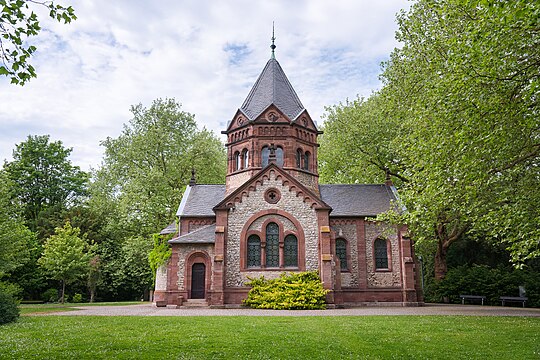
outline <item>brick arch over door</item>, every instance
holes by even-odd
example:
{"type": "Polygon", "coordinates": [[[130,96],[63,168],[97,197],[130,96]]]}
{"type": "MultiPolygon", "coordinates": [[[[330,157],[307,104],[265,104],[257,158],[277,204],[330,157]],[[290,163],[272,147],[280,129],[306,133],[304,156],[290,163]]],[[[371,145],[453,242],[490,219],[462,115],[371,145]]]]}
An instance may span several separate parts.
{"type": "MultiPolygon", "coordinates": [[[[293,215],[285,211],[277,209],[266,209],[258,212],[251,216],[246,222],[243,227],[240,238],[240,270],[243,271],[249,270],[246,263],[247,251],[247,240],[250,235],[258,235],[262,242],[265,236],[264,232],[265,227],[271,222],[277,223],[280,229],[280,241],[287,235],[291,234],[296,236],[298,244],[298,271],[305,271],[305,237],[302,225],[300,223],[293,215]],[[249,229],[254,222],[263,216],[267,216],[262,226],[262,233],[251,231],[249,229]],[[279,217],[283,217],[293,223],[297,230],[295,232],[289,231],[283,231],[282,221],[279,217]],[[272,217],[273,214],[275,218],[272,217]]],[[[275,271],[277,269],[271,269],[275,271]]]]}
{"type": "Polygon", "coordinates": [[[205,266],[205,298],[208,298],[209,291],[211,288],[211,276],[212,270],[211,265],[211,261],[210,257],[206,251],[197,250],[188,254],[186,258],[185,266],[184,273],[185,271],[184,277],[185,281],[184,282],[187,293],[188,298],[191,298],[192,274],[192,268],[195,263],[203,263],[205,266]]]}

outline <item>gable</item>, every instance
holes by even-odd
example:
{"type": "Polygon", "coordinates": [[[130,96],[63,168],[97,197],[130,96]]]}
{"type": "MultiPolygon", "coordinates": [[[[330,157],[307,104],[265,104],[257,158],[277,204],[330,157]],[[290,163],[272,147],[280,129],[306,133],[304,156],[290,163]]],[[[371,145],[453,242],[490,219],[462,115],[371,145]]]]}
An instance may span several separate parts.
{"type": "Polygon", "coordinates": [[[273,177],[277,180],[281,181],[282,185],[295,193],[296,197],[303,199],[303,202],[309,204],[310,207],[314,209],[332,209],[321,198],[289,174],[275,164],[271,163],[248,181],[235,190],[215,206],[213,210],[233,208],[236,203],[241,203],[243,198],[250,196],[250,193],[255,192],[258,187],[262,186],[273,177]]]}

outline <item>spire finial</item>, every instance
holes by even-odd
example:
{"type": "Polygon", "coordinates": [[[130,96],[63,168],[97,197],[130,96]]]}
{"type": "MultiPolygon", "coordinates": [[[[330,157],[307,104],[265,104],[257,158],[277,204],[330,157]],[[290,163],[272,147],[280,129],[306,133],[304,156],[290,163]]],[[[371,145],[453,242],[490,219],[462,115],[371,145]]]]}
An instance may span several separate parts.
{"type": "Polygon", "coordinates": [[[273,20],[272,33],[272,39],[271,37],[272,43],[270,47],[272,52],[271,54],[271,58],[274,59],[275,59],[275,49],[276,47],[275,42],[274,44],[276,37],[275,39],[274,26],[274,22],[273,20]]]}
{"type": "Polygon", "coordinates": [[[196,172],[194,167],[192,167],[191,173],[192,175],[190,180],[189,185],[192,186],[196,185],[196,172]]]}

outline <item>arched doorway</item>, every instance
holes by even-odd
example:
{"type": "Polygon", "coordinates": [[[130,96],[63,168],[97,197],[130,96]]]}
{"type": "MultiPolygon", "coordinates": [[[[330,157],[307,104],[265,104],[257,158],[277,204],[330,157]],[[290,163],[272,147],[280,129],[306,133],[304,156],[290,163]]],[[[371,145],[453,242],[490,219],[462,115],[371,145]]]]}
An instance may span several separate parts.
{"type": "Polygon", "coordinates": [[[205,285],[206,267],[204,263],[194,263],[192,266],[192,270],[191,293],[191,299],[205,299],[205,285]]]}

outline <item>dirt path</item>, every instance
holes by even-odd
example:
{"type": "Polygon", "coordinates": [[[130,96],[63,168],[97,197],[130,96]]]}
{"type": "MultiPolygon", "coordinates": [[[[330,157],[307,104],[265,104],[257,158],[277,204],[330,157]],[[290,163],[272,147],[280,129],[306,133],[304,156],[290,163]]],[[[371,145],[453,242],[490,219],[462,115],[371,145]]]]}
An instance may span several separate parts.
{"type": "Polygon", "coordinates": [[[141,305],[113,306],[79,306],[73,311],[51,313],[42,315],[81,316],[200,316],[358,316],[381,315],[455,315],[478,316],[515,316],[540,317],[540,309],[512,307],[503,307],[471,305],[454,305],[430,304],[420,307],[392,307],[388,306],[322,310],[261,310],[241,308],[229,309],[189,308],[158,308],[146,303],[141,305]]]}

